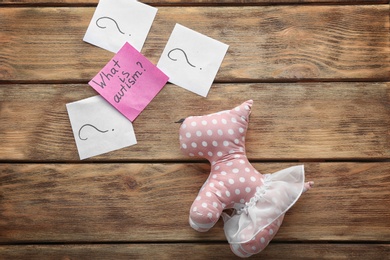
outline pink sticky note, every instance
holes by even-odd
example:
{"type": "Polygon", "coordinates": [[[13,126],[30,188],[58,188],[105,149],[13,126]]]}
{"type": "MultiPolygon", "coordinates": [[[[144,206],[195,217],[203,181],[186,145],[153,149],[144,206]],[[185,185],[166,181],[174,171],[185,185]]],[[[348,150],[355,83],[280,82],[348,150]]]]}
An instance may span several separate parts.
{"type": "Polygon", "coordinates": [[[169,78],[145,57],[133,47],[129,43],[125,43],[121,49],[117,53],[106,65],[88,84],[93,88],[127,118],[132,122],[136,118],[166,84],[169,78]]]}

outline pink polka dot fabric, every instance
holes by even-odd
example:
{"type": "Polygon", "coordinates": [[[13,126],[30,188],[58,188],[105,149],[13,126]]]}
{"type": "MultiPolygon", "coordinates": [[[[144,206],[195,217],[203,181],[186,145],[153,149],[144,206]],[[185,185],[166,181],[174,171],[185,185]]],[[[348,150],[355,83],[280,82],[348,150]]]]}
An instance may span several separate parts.
{"type": "Polygon", "coordinates": [[[191,227],[200,232],[208,231],[218,220],[222,215],[224,222],[224,231],[233,252],[239,257],[248,257],[259,252],[265,248],[275,235],[282,223],[285,212],[295,203],[303,192],[311,187],[312,183],[304,183],[304,169],[302,165],[290,167],[272,174],[261,174],[251,165],[246,156],[245,149],[245,138],[253,101],[249,100],[233,109],[202,116],[192,116],[185,119],[180,128],[180,144],[182,152],[190,156],[195,156],[205,158],[211,162],[211,173],[199,192],[191,207],[189,219],[191,227]],[[233,209],[233,213],[229,215],[223,212],[226,209],[233,209]]]}

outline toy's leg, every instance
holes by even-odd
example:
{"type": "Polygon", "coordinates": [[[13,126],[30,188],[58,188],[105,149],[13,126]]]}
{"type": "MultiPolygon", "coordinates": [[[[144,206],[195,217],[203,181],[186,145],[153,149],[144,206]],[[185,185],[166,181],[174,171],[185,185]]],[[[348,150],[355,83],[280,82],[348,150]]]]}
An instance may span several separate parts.
{"type": "Polygon", "coordinates": [[[258,233],[253,239],[245,243],[239,244],[231,245],[231,250],[238,256],[244,258],[260,252],[266,248],[266,247],[276,234],[279,229],[279,228],[282,223],[284,216],[285,215],[282,215],[269,226],[263,230],[258,233]]]}
{"type": "Polygon", "coordinates": [[[200,232],[204,232],[208,231],[212,227],[213,227],[218,220],[223,210],[222,204],[216,194],[206,188],[199,192],[198,196],[193,203],[190,210],[189,222],[192,228],[200,232]]]}
{"type": "MultiPolygon", "coordinates": [[[[258,253],[265,249],[265,248],[273,238],[276,234],[279,228],[283,221],[284,215],[281,216],[269,226],[263,230],[258,233],[253,239],[245,243],[238,244],[234,244],[230,245],[231,249],[233,253],[240,257],[245,258],[258,253]]],[[[304,184],[303,192],[310,190],[314,186],[314,182],[311,181],[304,184]]]]}
{"type": "Polygon", "coordinates": [[[304,185],[303,193],[309,190],[314,187],[314,182],[312,181],[308,181],[310,182],[306,182],[304,185]]]}

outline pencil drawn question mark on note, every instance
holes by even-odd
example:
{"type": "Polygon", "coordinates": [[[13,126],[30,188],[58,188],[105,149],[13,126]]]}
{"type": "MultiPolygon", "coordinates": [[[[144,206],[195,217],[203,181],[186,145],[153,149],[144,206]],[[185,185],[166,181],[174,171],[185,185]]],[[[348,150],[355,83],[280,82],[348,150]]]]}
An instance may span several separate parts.
{"type": "MultiPolygon", "coordinates": [[[[108,27],[100,25],[99,26],[99,21],[103,19],[107,19],[112,21],[116,26],[118,30],[121,34],[125,34],[120,28],[118,24],[113,18],[105,16],[103,16],[96,20],[96,24],[99,28],[104,29],[108,27]]],[[[131,34],[128,35],[131,36],[131,34]]]]}
{"type": "MultiPolygon", "coordinates": [[[[85,124],[79,129],[78,134],[79,138],[84,141],[88,139],[89,138],[82,138],[81,136],[81,132],[84,127],[91,127],[95,129],[95,130],[99,132],[104,133],[108,132],[110,130],[101,130],[94,126],[90,124],[85,124]]],[[[114,131],[114,129],[111,130],[114,131]]]]}
{"type": "MultiPolygon", "coordinates": [[[[183,49],[177,48],[173,48],[175,49],[170,50],[168,54],[168,58],[174,61],[177,61],[177,59],[171,57],[171,53],[174,52],[181,52],[183,53],[185,58],[187,62],[190,66],[195,68],[196,66],[190,63],[190,62],[185,51],[183,49]]],[[[202,68],[199,69],[202,70],[202,68]]]]}
{"type": "Polygon", "coordinates": [[[138,61],[138,62],[135,63],[140,66],[144,71],[146,71],[145,67],[144,69],[142,63],[138,61]]]}

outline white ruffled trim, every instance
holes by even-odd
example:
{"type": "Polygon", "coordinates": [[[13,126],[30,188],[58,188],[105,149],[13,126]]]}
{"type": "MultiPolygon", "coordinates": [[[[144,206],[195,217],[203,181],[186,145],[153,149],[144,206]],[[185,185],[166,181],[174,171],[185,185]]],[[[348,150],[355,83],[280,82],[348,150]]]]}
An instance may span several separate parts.
{"type": "Polygon", "coordinates": [[[281,216],[287,212],[296,202],[302,194],[304,187],[304,165],[300,165],[287,168],[272,174],[268,174],[264,175],[264,184],[256,188],[256,192],[249,202],[242,204],[237,204],[235,208],[236,209],[232,216],[223,213],[223,219],[225,223],[224,228],[225,234],[230,244],[239,244],[248,242],[260,232],[277,220],[281,216]]]}
{"type": "Polygon", "coordinates": [[[256,187],[256,192],[254,196],[254,197],[251,198],[249,202],[246,202],[244,207],[240,209],[237,210],[237,214],[243,214],[241,213],[249,214],[249,209],[254,207],[257,203],[259,201],[264,201],[264,196],[266,192],[270,186],[270,174],[265,174],[264,177],[264,182],[263,186],[259,187],[256,187]]]}

